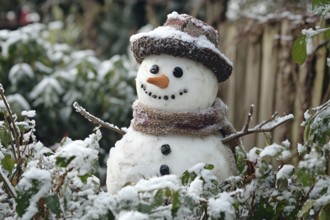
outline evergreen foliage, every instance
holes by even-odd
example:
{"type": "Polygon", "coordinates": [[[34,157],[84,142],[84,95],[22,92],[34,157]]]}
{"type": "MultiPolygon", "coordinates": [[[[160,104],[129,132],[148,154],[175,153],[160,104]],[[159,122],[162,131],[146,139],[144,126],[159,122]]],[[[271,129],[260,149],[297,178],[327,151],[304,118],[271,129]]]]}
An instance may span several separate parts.
{"type": "Polygon", "coordinates": [[[236,150],[237,163],[240,170],[240,175],[228,178],[224,183],[217,182],[216,178],[212,173],[213,165],[207,164],[199,164],[183,173],[181,177],[170,175],[143,180],[135,184],[131,183],[114,195],[103,191],[99,180],[95,175],[99,150],[99,141],[102,136],[98,129],[86,139],[74,141],[68,138],[63,139],[59,147],[55,152],[45,146],[35,138],[35,111],[23,111],[20,115],[25,119],[21,120],[12,112],[1,86],[1,121],[0,125],[1,147],[0,155],[1,161],[0,218],[45,219],[71,218],[92,219],[160,219],[269,219],[293,219],[297,217],[304,219],[312,218],[325,219],[330,215],[330,178],[326,173],[326,165],[330,147],[330,101],[319,107],[305,113],[306,119],[303,123],[305,127],[305,142],[298,145],[301,158],[298,168],[286,163],[291,156],[289,149],[290,145],[289,141],[285,141],[281,144],[272,144],[263,148],[254,148],[246,153],[238,146],[236,150]],[[278,161],[279,167],[272,166],[274,161],[278,161]]]}

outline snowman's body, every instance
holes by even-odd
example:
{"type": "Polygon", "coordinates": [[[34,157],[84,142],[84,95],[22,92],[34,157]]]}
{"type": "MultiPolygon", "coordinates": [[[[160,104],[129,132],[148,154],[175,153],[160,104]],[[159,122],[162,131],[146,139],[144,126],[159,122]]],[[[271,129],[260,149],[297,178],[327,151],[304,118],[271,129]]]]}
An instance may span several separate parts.
{"type": "Polygon", "coordinates": [[[160,171],[162,166],[169,169],[169,173],[173,174],[180,175],[186,170],[192,167],[198,163],[207,163],[215,165],[213,172],[221,182],[231,175],[233,175],[234,169],[234,161],[231,150],[226,146],[221,143],[221,134],[217,134],[202,138],[200,137],[181,136],[177,135],[157,136],[146,134],[129,129],[127,133],[121,140],[117,142],[115,147],[111,149],[108,165],[108,169],[113,171],[108,176],[108,190],[113,193],[117,191],[123,186],[128,183],[135,183],[142,178],[148,178],[162,175],[160,171]]]}

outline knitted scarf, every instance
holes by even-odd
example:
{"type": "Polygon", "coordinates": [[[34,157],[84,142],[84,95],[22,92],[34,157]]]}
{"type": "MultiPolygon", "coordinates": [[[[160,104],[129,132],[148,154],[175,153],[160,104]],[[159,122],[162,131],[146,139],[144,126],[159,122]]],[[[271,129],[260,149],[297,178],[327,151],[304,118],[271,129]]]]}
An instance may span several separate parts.
{"type": "MultiPolygon", "coordinates": [[[[225,116],[227,110],[227,106],[218,97],[213,106],[198,111],[188,112],[167,112],[154,109],[144,105],[137,100],[133,105],[133,115],[132,126],[134,130],[154,135],[167,135],[171,134],[197,136],[204,137],[210,135],[222,133],[224,137],[236,131],[235,129],[225,116]]],[[[228,144],[232,149],[239,144],[239,140],[238,140],[228,144]]]]}

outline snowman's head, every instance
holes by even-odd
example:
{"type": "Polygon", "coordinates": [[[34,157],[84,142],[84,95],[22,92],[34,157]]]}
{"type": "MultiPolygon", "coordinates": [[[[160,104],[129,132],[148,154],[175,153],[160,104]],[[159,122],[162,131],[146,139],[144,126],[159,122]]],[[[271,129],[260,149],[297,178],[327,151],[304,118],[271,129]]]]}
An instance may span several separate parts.
{"type": "Polygon", "coordinates": [[[194,111],[195,110],[207,108],[213,104],[216,98],[218,89],[218,80],[214,73],[208,68],[201,63],[190,60],[190,59],[162,54],[160,55],[152,55],[145,57],[139,68],[136,80],[136,84],[138,97],[141,103],[152,108],[165,111],[172,112],[194,111]]]}

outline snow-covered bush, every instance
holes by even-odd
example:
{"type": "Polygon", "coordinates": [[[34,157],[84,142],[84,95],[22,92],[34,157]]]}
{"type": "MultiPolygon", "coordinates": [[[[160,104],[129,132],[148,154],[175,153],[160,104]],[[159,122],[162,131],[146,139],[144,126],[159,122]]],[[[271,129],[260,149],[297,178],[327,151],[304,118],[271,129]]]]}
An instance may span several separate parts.
{"type": "Polygon", "coordinates": [[[59,147],[55,152],[38,141],[35,136],[35,111],[24,111],[20,114],[25,120],[19,121],[17,115],[12,112],[1,86],[0,123],[0,160],[0,219],[146,219],[294,219],[298,218],[305,219],[313,218],[324,219],[330,215],[330,178],[326,173],[326,165],[330,147],[330,101],[319,107],[305,113],[305,142],[297,146],[301,157],[298,167],[286,163],[291,156],[290,150],[290,144],[287,140],[280,144],[271,144],[263,148],[254,148],[246,153],[240,147],[236,148],[237,162],[241,175],[228,178],[225,182],[219,183],[212,172],[213,164],[197,164],[180,176],[170,175],[143,180],[134,185],[129,185],[123,188],[115,195],[103,191],[99,179],[94,175],[98,165],[99,141],[102,135],[98,129],[84,140],[73,140],[64,137],[59,147]]]}
{"type": "MultiPolygon", "coordinates": [[[[301,33],[295,40],[292,47],[292,58],[295,62],[299,64],[303,64],[307,58],[313,51],[313,38],[317,36],[322,37],[325,41],[325,45],[329,44],[327,43],[330,39],[330,28],[327,22],[320,22],[322,26],[318,26],[314,28],[303,29],[301,33]]],[[[326,0],[312,0],[311,3],[312,7],[312,11],[315,15],[319,15],[322,19],[329,17],[330,9],[330,2],[326,0]]]]}
{"type": "MultiPolygon", "coordinates": [[[[51,27],[41,24],[33,24],[14,31],[0,30],[0,80],[7,92],[8,100],[16,111],[33,109],[37,111],[36,119],[38,123],[36,125],[38,138],[48,145],[60,141],[63,136],[68,136],[76,138],[83,138],[92,131],[92,126],[86,122],[79,114],[72,114],[72,103],[77,101],[92,113],[105,120],[110,121],[119,126],[128,126],[131,115],[131,104],[135,99],[134,79],[136,74],[126,56],[115,56],[108,60],[99,60],[91,50],[76,51],[67,44],[50,43],[47,39],[51,38],[51,27]]],[[[105,135],[108,147],[118,138],[113,135],[105,135]]]]}

